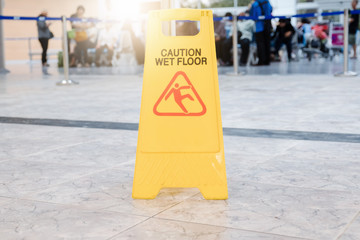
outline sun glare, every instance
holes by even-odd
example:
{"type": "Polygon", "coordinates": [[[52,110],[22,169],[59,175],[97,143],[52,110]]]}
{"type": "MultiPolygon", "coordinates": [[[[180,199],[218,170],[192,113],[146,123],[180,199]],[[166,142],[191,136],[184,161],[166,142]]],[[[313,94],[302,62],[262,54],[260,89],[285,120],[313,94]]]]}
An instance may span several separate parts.
{"type": "Polygon", "coordinates": [[[108,8],[108,16],[115,19],[125,19],[138,18],[140,13],[140,6],[141,0],[111,0],[109,5],[108,8]]]}

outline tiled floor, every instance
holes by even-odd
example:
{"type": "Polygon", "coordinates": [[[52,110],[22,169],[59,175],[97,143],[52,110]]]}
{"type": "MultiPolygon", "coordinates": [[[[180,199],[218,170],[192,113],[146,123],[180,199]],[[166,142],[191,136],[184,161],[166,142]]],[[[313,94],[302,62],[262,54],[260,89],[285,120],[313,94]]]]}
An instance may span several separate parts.
{"type": "MultiPolygon", "coordinates": [[[[277,139],[270,135],[263,138],[224,135],[225,153],[229,192],[229,199],[224,201],[205,201],[197,189],[163,189],[155,200],[133,200],[131,196],[137,137],[137,131],[0,123],[0,239],[114,239],[252,239],[323,239],[360,240],[360,142],[320,141],[277,139]]],[[[235,76],[219,75],[223,126],[227,128],[308,131],[330,133],[360,134],[360,78],[336,78],[329,74],[259,75],[235,76]]],[[[80,86],[58,87],[54,84],[62,78],[56,69],[48,69],[54,75],[42,75],[40,68],[34,68],[31,73],[22,67],[9,66],[13,73],[0,76],[0,117],[13,117],[138,123],[142,81],[141,74],[129,75],[104,74],[104,70],[90,74],[73,74],[72,79],[80,81],[80,86]]]]}

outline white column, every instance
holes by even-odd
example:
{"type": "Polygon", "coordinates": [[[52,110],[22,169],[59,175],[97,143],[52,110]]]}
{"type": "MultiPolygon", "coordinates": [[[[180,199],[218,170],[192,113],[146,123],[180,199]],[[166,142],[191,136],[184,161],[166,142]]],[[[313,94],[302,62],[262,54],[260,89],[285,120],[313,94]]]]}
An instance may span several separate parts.
{"type": "Polygon", "coordinates": [[[238,58],[238,47],[237,24],[237,12],[236,10],[238,6],[238,1],[236,0],[234,0],[234,4],[233,21],[233,56],[233,60],[234,74],[237,75],[238,73],[238,65],[239,67],[238,58]]]}
{"type": "MultiPolygon", "coordinates": [[[[176,34],[176,28],[175,21],[171,21],[171,23],[163,23],[163,27],[164,33],[168,35],[175,36],[176,34]]],[[[175,8],[175,1],[173,0],[161,0],[161,9],[170,9],[175,8]]]]}
{"type": "MultiPolygon", "coordinates": [[[[3,25],[3,20],[0,20],[0,74],[2,73],[6,73],[10,72],[5,68],[5,53],[4,42],[3,25]]],[[[0,15],[4,14],[2,12],[2,11],[4,4],[4,0],[0,0],[0,15]]]]}

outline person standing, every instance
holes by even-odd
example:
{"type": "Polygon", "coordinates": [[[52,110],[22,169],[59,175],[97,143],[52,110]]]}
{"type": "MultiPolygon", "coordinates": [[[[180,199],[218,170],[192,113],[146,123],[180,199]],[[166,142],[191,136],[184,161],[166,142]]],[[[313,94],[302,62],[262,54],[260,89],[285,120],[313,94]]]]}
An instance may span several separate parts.
{"type": "Polygon", "coordinates": [[[47,51],[48,47],[49,39],[53,37],[52,33],[50,31],[49,26],[52,24],[46,22],[45,19],[41,19],[48,16],[48,14],[47,10],[43,10],[39,16],[39,17],[43,17],[37,21],[38,37],[40,43],[42,48],[42,65],[45,67],[49,66],[48,62],[47,64],[47,51]]]}
{"type": "MultiPolygon", "coordinates": [[[[258,56],[259,57],[259,61],[257,65],[270,65],[270,47],[272,26],[271,25],[271,20],[256,20],[255,40],[256,40],[258,56]]],[[[252,17],[267,16],[265,17],[271,16],[272,10],[272,6],[268,0],[255,0],[252,5],[250,11],[250,16],[252,17]]]]}
{"type": "MultiPolygon", "coordinates": [[[[349,22],[349,44],[352,45],[354,54],[351,58],[352,59],[356,59],[357,57],[357,51],[356,38],[356,34],[358,29],[359,21],[359,14],[351,14],[351,16],[349,22]]],[[[358,0],[353,0],[351,4],[353,10],[357,10],[356,9],[358,3],[358,0]]]]}
{"type": "MultiPolygon", "coordinates": [[[[76,44],[74,52],[75,58],[78,64],[78,66],[84,66],[88,67],[89,66],[88,61],[88,57],[87,50],[89,47],[90,43],[88,38],[87,29],[93,25],[92,23],[83,21],[85,12],[85,8],[81,5],[77,7],[76,13],[71,15],[70,18],[75,19],[79,19],[76,21],[71,21],[72,28],[75,32],[75,38],[76,44]]],[[[73,66],[73,63],[69,64],[73,66]]]]}

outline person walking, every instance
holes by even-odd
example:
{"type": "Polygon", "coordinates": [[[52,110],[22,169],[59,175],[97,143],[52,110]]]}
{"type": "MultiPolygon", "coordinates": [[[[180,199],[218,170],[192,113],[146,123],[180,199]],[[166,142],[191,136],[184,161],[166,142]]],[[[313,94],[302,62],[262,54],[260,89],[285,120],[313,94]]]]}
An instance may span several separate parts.
{"type": "MultiPolygon", "coordinates": [[[[259,61],[257,65],[270,65],[270,50],[271,34],[272,28],[270,18],[265,20],[256,20],[255,40],[256,40],[258,56],[259,57],[259,61]]],[[[265,17],[271,16],[272,12],[272,6],[268,0],[255,0],[251,6],[250,12],[250,16],[252,17],[267,16],[265,17]]]]}
{"type": "MultiPolygon", "coordinates": [[[[50,39],[54,36],[53,35],[49,28],[49,26],[52,24],[47,22],[46,23],[45,19],[40,18],[37,22],[38,36],[38,38],[42,48],[42,65],[45,67],[49,66],[48,62],[47,64],[47,52],[49,40],[50,39]]],[[[48,16],[48,14],[47,10],[43,10],[39,16],[39,17],[43,17],[43,18],[48,16]]]]}

